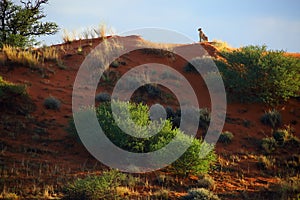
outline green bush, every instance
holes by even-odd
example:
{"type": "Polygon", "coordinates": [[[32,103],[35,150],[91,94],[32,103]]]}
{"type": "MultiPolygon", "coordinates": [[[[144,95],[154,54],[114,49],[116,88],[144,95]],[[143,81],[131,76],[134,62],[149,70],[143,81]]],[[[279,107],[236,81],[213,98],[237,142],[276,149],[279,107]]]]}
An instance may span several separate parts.
{"type": "Polygon", "coordinates": [[[274,192],[274,195],[272,195],[278,197],[275,199],[280,199],[299,200],[300,194],[300,185],[299,176],[294,176],[296,177],[287,177],[283,179],[278,183],[269,186],[270,190],[274,192]]]}
{"type": "Polygon", "coordinates": [[[99,176],[90,176],[83,179],[78,179],[73,182],[68,184],[64,189],[63,194],[64,192],[64,199],[81,200],[88,200],[109,199],[107,200],[113,199],[117,199],[118,195],[117,196],[116,188],[121,185],[122,181],[126,180],[127,176],[126,175],[114,170],[110,171],[107,171],[103,172],[103,174],[99,176]]]}
{"type": "Polygon", "coordinates": [[[277,104],[290,98],[291,97],[297,96],[300,88],[300,60],[296,58],[286,56],[283,51],[269,51],[266,46],[248,46],[232,51],[225,51],[221,53],[226,60],[217,60],[215,61],[223,77],[226,90],[227,90],[228,98],[233,101],[246,102],[263,102],[269,104],[277,104]]]}
{"type": "Polygon", "coordinates": [[[199,127],[204,128],[205,132],[208,128],[210,123],[211,118],[210,111],[206,108],[201,108],[199,111],[200,116],[199,119],[199,127]]]}
{"type": "Polygon", "coordinates": [[[261,156],[260,155],[258,159],[257,166],[258,168],[264,170],[269,170],[273,168],[275,164],[275,159],[270,158],[272,157],[267,157],[262,155],[261,156]]]}
{"type": "Polygon", "coordinates": [[[188,140],[192,140],[192,144],[191,145],[183,155],[171,165],[172,170],[176,172],[176,174],[183,176],[192,175],[197,175],[206,174],[210,169],[212,165],[216,160],[216,155],[214,151],[214,150],[207,152],[207,156],[200,157],[201,153],[205,153],[205,151],[207,151],[211,148],[210,144],[209,144],[204,141],[203,141],[189,137],[190,136],[183,135],[183,136],[180,142],[188,142],[188,140]]]}
{"type": "Polygon", "coordinates": [[[46,109],[59,110],[61,105],[61,101],[56,98],[52,96],[49,97],[45,99],[43,105],[44,103],[44,106],[46,109]]]}
{"type": "MultiPolygon", "coordinates": [[[[162,129],[155,136],[146,138],[141,138],[133,137],[128,134],[123,132],[118,126],[118,124],[122,124],[125,128],[130,124],[129,120],[133,120],[138,126],[132,127],[134,132],[140,134],[141,137],[144,137],[144,126],[150,125],[149,114],[149,107],[145,105],[139,104],[128,103],[118,102],[116,105],[118,110],[129,109],[130,116],[119,116],[116,122],[112,114],[110,104],[106,103],[102,104],[98,107],[96,109],[97,116],[101,127],[107,136],[113,143],[121,148],[129,151],[138,153],[151,152],[159,149],[168,144],[171,139],[179,132],[172,129],[172,124],[167,119],[162,129]]],[[[158,125],[154,123],[152,128],[153,128],[158,125]]]]}
{"type": "Polygon", "coordinates": [[[111,97],[110,94],[106,93],[100,93],[98,94],[97,94],[95,98],[97,100],[95,101],[102,102],[107,102],[111,101],[111,97]]]}
{"type": "Polygon", "coordinates": [[[275,139],[272,137],[266,137],[268,138],[263,138],[261,142],[261,145],[262,149],[268,153],[269,153],[273,152],[276,148],[277,147],[277,143],[275,139]]]}
{"type": "Polygon", "coordinates": [[[140,89],[143,93],[147,93],[150,98],[153,98],[160,97],[162,93],[161,89],[157,86],[159,85],[153,84],[147,84],[145,85],[140,87],[140,89]]]}
{"type": "Polygon", "coordinates": [[[170,190],[169,192],[167,189],[161,189],[155,192],[151,195],[151,199],[156,200],[167,200],[171,199],[169,197],[170,190]]]}
{"type": "Polygon", "coordinates": [[[22,95],[20,96],[25,95],[27,94],[26,90],[26,86],[24,85],[17,85],[4,80],[3,79],[0,75],[0,100],[3,99],[10,98],[11,96],[22,95]]]}
{"type": "Polygon", "coordinates": [[[204,188],[193,188],[189,190],[187,195],[182,197],[183,200],[219,200],[219,197],[212,192],[204,188]]]}
{"type": "Polygon", "coordinates": [[[184,72],[190,72],[199,73],[197,69],[205,69],[205,72],[203,71],[205,73],[209,72],[208,71],[213,69],[214,63],[212,59],[212,57],[208,56],[204,56],[202,57],[197,57],[192,59],[184,68],[184,72]]]}
{"type": "Polygon", "coordinates": [[[282,118],[280,112],[274,109],[272,110],[270,110],[264,113],[265,114],[261,117],[261,121],[263,124],[271,126],[273,128],[274,128],[281,125],[282,121],[282,118]]]}
{"type": "MultiPolygon", "coordinates": [[[[172,128],[172,124],[169,120],[165,120],[164,124],[160,131],[155,136],[143,138],[134,137],[122,131],[118,125],[128,126],[130,118],[137,126],[133,127],[133,131],[144,137],[145,132],[143,127],[150,125],[152,129],[157,128],[157,123],[154,122],[150,124],[149,115],[149,107],[142,104],[135,104],[127,102],[115,102],[118,110],[129,109],[130,116],[120,116],[115,119],[113,118],[111,107],[109,103],[103,103],[96,108],[96,114],[101,127],[106,135],[114,144],[123,149],[131,152],[142,153],[152,152],[160,149],[168,144],[175,136],[179,136],[178,146],[191,142],[191,146],[187,150],[179,159],[172,164],[171,169],[181,175],[205,173],[209,170],[211,164],[216,158],[214,150],[208,152],[208,155],[200,159],[199,156],[202,145],[204,150],[211,150],[210,145],[206,143],[182,133],[178,128],[172,128]]],[[[73,120],[72,120],[69,127],[69,131],[78,138],[78,137],[73,120]]],[[[76,114],[83,114],[83,110],[82,112],[76,114]]]]}
{"type": "Polygon", "coordinates": [[[291,127],[288,126],[284,129],[279,129],[275,131],[274,130],[273,137],[276,141],[279,146],[287,146],[291,148],[295,147],[300,146],[300,142],[299,138],[292,133],[291,127]]]}
{"type": "Polygon", "coordinates": [[[290,134],[288,131],[289,130],[283,129],[278,129],[280,130],[276,130],[273,134],[273,138],[277,141],[277,144],[282,145],[289,140],[291,135],[290,134]]]}
{"type": "Polygon", "coordinates": [[[207,175],[203,176],[203,175],[198,178],[200,178],[197,183],[197,187],[201,188],[210,189],[208,190],[213,190],[215,187],[215,183],[214,179],[210,176],[207,175]]]}
{"type": "Polygon", "coordinates": [[[120,62],[117,60],[114,61],[109,65],[114,68],[118,68],[120,66],[120,62]]]}
{"type": "Polygon", "coordinates": [[[231,132],[227,131],[226,131],[224,132],[223,132],[220,134],[219,141],[222,143],[228,144],[231,143],[232,140],[234,136],[231,132]]]}

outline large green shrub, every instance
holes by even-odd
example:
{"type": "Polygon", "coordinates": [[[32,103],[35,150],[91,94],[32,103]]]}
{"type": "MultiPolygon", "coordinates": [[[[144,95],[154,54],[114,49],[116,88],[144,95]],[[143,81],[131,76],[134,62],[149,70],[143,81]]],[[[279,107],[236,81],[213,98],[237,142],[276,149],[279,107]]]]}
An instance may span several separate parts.
{"type": "MultiPolygon", "coordinates": [[[[183,155],[178,160],[174,162],[170,168],[178,174],[182,175],[206,173],[209,169],[211,164],[216,158],[214,151],[209,151],[207,156],[200,158],[200,154],[203,149],[206,151],[213,149],[208,144],[199,140],[182,133],[179,129],[175,128],[173,130],[171,121],[166,119],[160,131],[154,136],[143,138],[134,137],[122,131],[118,125],[128,126],[130,118],[137,126],[131,129],[141,136],[146,133],[142,127],[151,126],[151,128],[156,128],[158,124],[154,123],[151,125],[149,117],[149,107],[145,105],[126,102],[116,102],[116,108],[120,110],[128,108],[130,116],[121,115],[115,120],[112,113],[111,107],[109,103],[103,103],[96,108],[96,113],[100,125],[102,129],[111,142],[123,149],[131,152],[140,153],[152,152],[160,149],[168,144],[175,136],[179,135],[178,145],[190,143],[192,144],[183,155]],[[204,148],[202,149],[202,144],[204,148]]],[[[71,121],[69,131],[73,134],[77,134],[73,121],[71,121]]],[[[80,112],[76,114],[82,114],[80,112]]]]}
{"type": "Polygon", "coordinates": [[[263,102],[269,104],[276,104],[286,100],[293,96],[297,96],[300,88],[300,59],[286,56],[283,51],[275,51],[267,50],[267,46],[248,46],[232,51],[227,51],[222,53],[224,60],[217,60],[216,63],[223,77],[226,90],[230,100],[244,102],[263,102]]]}
{"type": "MultiPolygon", "coordinates": [[[[131,119],[137,126],[131,127],[133,131],[142,137],[144,137],[145,131],[145,127],[150,125],[149,114],[149,107],[145,105],[121,102],[116,103],[117,110],[122,110],[128,108],[131,116],[125,116],[121,111],[121,116],[118,117],[116,122],[113,116],[110,104],[102,104],[98,107],[96,109],[97,116],[101,127],[104,132],[111,141],[118,146],[124,149],[129,151],[138,153],[151,152],[159,149],[169,143],[173,137],[177,134],[178,130],[173,130],[171,122],[168,120],[166,120],[164,125],[160,131],[154,136],[145,138],[132,137],[132,136],[124,132],[118,125],[123,125],[123,127],[128,127],[131,119]]],[[[152,128],[156,128],[157,124],[152,124],[152,128]]]]}

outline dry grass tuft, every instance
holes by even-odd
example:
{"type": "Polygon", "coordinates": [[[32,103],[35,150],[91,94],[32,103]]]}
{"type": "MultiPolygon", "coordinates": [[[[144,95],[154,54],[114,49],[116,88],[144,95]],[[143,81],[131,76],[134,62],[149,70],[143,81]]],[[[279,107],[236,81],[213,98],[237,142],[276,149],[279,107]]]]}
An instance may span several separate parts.
{"type": "Polygon", "coordinates": [[[170,52],[174,52],[174,48],[179,45],[175,44],[163,43],[157,43],[145,40],[141,40],[137,45],[137,46],[145,48],[158,49],[160,49],[165,50],[170,52]]]}
{"type": "Polygon", "coordinates": [[[59,55],[57,49],[54,47],[45,47],[47,48],[43,48],[42,51],[42,55],[44,60],[54,61],[58,61],[59,59],[59,55]]]}
{"type": "Polygon", "coordinates": [[[30,50],[24,50],[7,45],[4,45],[3,48],[3,52],[6,54],[8,61],[15,63],[20,64],[31,67],[35,67],[39,65],[40,61],[40,55],[36,52],[34,52],[30,50]]]}
{"type": "Polygon", "coordinates": [[[215,47],[220,51],[230,51],[234,49],[235,49],[226,42],[219,40],[214,39],[211,44],[215,47]]]}

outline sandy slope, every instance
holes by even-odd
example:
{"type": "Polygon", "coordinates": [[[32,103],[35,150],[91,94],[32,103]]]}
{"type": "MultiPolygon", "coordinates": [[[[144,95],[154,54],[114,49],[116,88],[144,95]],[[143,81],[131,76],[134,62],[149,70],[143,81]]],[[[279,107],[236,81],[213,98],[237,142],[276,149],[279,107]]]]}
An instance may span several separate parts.
{"type": "MultiPolygon", "coordinates": [[[[24,193],[35,195],[34,185],[42,189],[47,184],[52,185],[54,189],[60,189],[65,182],[75,176],[80,176],[88,172],[97,172],[106,167],[97,161],[77,142],[65,130],[72,115],[71,101],[73,84],[77,71],[84,59],[86,54],[99,43],[100,39],[94,39],[92,48],[88,45],[89,41],[76,41],[69,44],[57,45],[66,69],[59,69],[54,62],[47,62],[42,66],[45,70],[42,74],[36,70],[31,70],[25,67],[15,66],[13,70],[6,72],[7,66],[0,66],[0,74],[3,78],[12,82],[27,85],[29,95],[36,107],[35,111],[28,117],[1,112],[2,121],[6,117],[6,123],[0,122],[1,137],[0,141],[2,170],[2,177],[10,176],[6,179],[5,188],[11,188],[15,187],[24,189],[24,193]],[[59,111],[46,110],[43,105],[43,100],[51,95],[63,101],[59,111]],[[77,49],[79,45],[83,46],[84,55],[77,54],[77,49]]],[[[260,139],[271,135],[271,129],[260,122],[260,117],[268,108],[260,104],[243,104],[233,103],[228,105],[227,120],[223,131],[231,131],[234,135],[233,143],[226,145],[218,143],[216,148],[220,161],[219,165],[225,169],[220,171],[215,171],[211,174],[216,182],[216,193],[221,194],[225,198],[231,199],[235,193],[237,198],[242,199],[241,193],[244,191],[249,195],[259,192],[264,188],[268,188],[270,184],[278,182],[278,178],[263,172],[257,168],[257,155],[261,153],[258,143],[260,139]]],[[[113,70],[120,76],[133,67],[150,61],[169,65],[182,73],[186,61],[178,59],[174,61],[164,57],[147,55],[140,51],[135,51],[122,58],[127,64],[113,70]]],[[[278,107],[283,116],[283,124],[290,125],[295,130],[297,135],[300,136],[300,100],[292,99],[285,104],[278,107]]],[[[190,81],[198,97],[201,107],[211,107],[207,89],[203,81],[198,75],[185,73],[185,77],[190,81]]],[[[212,56],[218,56],[217,50],[207,42],[202,45],[212,56]]],[[[101,85],[97,91],[110,91],[114,86],[106,85],[101,85]]],[[[285,149],[283,157],[291,156],[296,153],[285,149]]],[[[176,106],[176,100],[169,102],[162,102],[162,104],[176,106]]],[[[193,180],[185,180],[185,185],[190,184],[193,180]]],[[[155,174],[149,174],[150,180],[155,178],[155,174]]],[[[152,99],[148,104],[155,103],[152,99]]],[[[134,36],[134,40],[141,40],[134,36]]],[[[292,56],[300,56],[294,53],[292,56]]],[[[183,189],[178,191],[185,193],[183,189]]]]}

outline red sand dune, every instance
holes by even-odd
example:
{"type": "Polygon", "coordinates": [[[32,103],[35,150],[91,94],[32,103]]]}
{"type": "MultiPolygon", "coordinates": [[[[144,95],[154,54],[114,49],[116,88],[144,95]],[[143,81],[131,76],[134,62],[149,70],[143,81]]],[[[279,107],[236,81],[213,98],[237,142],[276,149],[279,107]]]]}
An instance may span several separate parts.
{"type": "MultiPolygon", "coordinates": [[[[63,62],[67,69],[59,69],[53,62],[46,62],[43,67],[45,71],[43,77],[38,71],[16,65],[13,70],[7,72],[5,66],[0,67],[0,74],[4,79],[15,83],[28,85],[28,94],[36,106],[36,110],[32,114],[32,119],[23,119],[25,125],[15,137],[10,136],[2,122],[0,126],[1,134],[1,143],[8,147],[1,154],[1,159],[9,169],[13,167],[23,169],[27,162],[31,163],[32,175],[21,170],[17,173],[13,173],[11,181],[7,183],[7,187],[12,187],[19,180],[20,184],[27,185],[29,189],[32,188],[32,177],[40,177],[41,181],[34,184],[41,187],[44,183],[51,184],[58,189],[70,178],[87,174],[82,169],[91,169],[88,171],[99,171],[105,167],[98,162],[77,142],[65,130],[72,115],[72,93],[73,85],[77,71],[85,57],[77,53],[78,45],[82,45],[84,54],[88,54],[101,40],[94,38],[92,47],[88,46],[89,41],[75,41],[70,44],[55,45],[60,51],[63,62]],[[46,110],[43,105],[43,100],[51,95],[59,99],[63,102],[59,111],[46,110]],[[37,133],[25,131],[30,130],[45,131],[36,139],[37,133]],[[39,174],[39,163],[43,167],[42,174],[39,174]]],[[[278,182],[278,178],[263,173],[256,167],[257,159],[255,158],[261,151],[255,141],[271,135],[271,128],[260,123],[260,118],[263,114],[269,108],[261,104],[248,104],[230,103],[227,112],[228,120],[224,127],[224,131],[231,131],[234,135],[233,143],[226,145],[218,143],[216,147],[217,152],[223,165],[231,168],[233,172],[216,172],[212,174],[216,182],[216,193],[240,194],[238,191],[256,192],[268,187],[270,184],[278,182]],[[243,126],[244,122],[250,122],[249,127],[243,126]]],[[[292,99],[277,108],[283,114],[283,124],[292,126],[300,137],[300,100],[292,99]]],[[[192,73],[185,75],[195,90],[202,107],[210,107],[210,101],[208,97],[207,88],[199,76],[192,73]]],[[[140,50],[131,53],[126,61],[126,65],[113,70],[117,71],[121,75],[134,66],[148,62],[149,56],[145,56],[140,50]]],[[[182,60],[174,62],[158,56],[152,56],[150,60],[160,63],[169,64],[181,73],[186,62],[182,60]]],[[[216,57],[220,54],[210,43],[203,43],[203,46],[210,55],[216,57]]],[[[110,91],[110,86],[101,86],[97,91],[110,91]]],[[[283,156],[291,155],[298,152],[285,151],[283,156]]],[[[289,55],[299,57],[299,54],[289,54],[289,55]]],[[[156,175],[149,174],[150,179],[156,175]]],[[[13,116],[10,116],[8,120],[12,120],[13,116]]],[[[186,184],[193,180],[186,180],[186,184]]],[[[235,198],[242,199],[240,195],[235,198]]],[[[142,40],[135,37],[134,40],[142,40]]],[[[183,193],[186,191],[178,191],[183,193]]]]}

